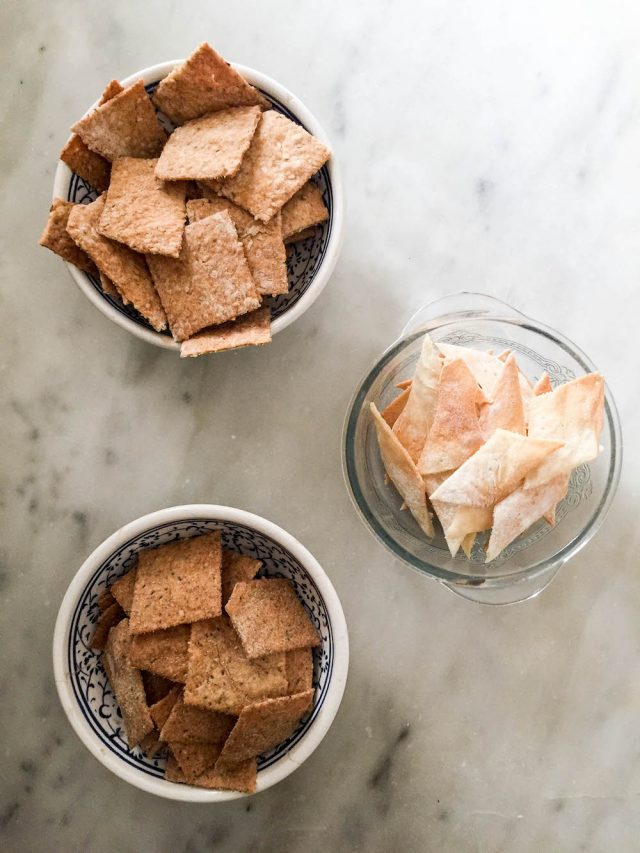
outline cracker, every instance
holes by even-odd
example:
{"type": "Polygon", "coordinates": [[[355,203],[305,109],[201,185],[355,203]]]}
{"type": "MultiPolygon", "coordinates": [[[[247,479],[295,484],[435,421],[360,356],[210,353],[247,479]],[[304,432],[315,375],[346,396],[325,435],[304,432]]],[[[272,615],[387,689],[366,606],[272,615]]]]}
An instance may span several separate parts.
{"type": "Polygon", "coordinates": [[[180,687],[174,686],[164,697],[151,705],[149,710],[154,723],[158,730],[161,732],[170,715],[173,708],[180,697],[181,692],[180,687]]]}
{"type": "Polygon", "coordinates": [[[500,359],[488,352],[451,344],[438,343],[438,347],[445,357],[445,363],[458,359],[463,360],[482,389],[482,402],[490,402],[493,398],[493,393],[502,372],[503,363],[500,359]]]}
{"type": "Polygon", "coordinates": [[[282,208],[282,225],[283,237],[285,241],[294,238],[303,240],[302,233],[323,222],[327,219],[329,214],[322,197],[322,193],[318,186],[309,180],[304,186],[300,188],[282,208]]]}
{"type": "Polygon", "coordinates": [[[71,264],[88,273],[95,274],[96,268],[93,262],[83,249],[78,246],[67,231],[67,226],[70,214],[74,207],[80,206],[56,197],[51,205],[48,220],[39,241],[40,245],[49,249],[71,264]]]}
{"type": "Polygon", "coordinates": [[[263,113],[251,144],[244,157],[239,172],[234,176],[219,183],[219,192],[252,213],[257,219],[268,221],[307,181],[311,176],[321,168],[331,155],[330,150],[300,126],[272,109],[263,113]]]}
{"type": "Polygon", "coordinates": [[[306,611],[297,596],[289,580],[280,578],[274,579],[270,578],[237,583],[225,608],[249,658],[254,658],[266,655],[320,644],[320,638],[306,611]]]}
{"type": "Polygon", "coordinates": [[[112,161],[120,157],[153,157],[158,156],[166,141],[167,135],[158,120],[152,103],[147,94],[142,79],[138,81],[107,101],[76,123],[72,128],[89,148],[101,155],[107,160],[112,161]]]}
{"type": "Polygon", "coordinates": [[[209,769],[202,774],[192,783],[196,786],[211,789],[238,791],[245,793],[255,793],[257,781],[257,763],[254,757],[241,762],[231,763],[218,759],[214,767],[209,769]]]}
{"type": "Polygon", "coordinates": [[[185,682],[187,673],[188,649],[190,630],[190,625],[178,625],[171,628],[144,634],[135,635],[132,640],[130,657],[132,665],[144,670],[157,674],[176,682],[185,682]]]}
{"type": "Polygon", "coordinates": [[[99,272],[99,278],[101,287],[103,292],[107,295],[111,296],[115,298],[119,298],[119,294],[117,289],[112,281],[103,272],[99,272]]]}
{"type": "Polygon", "coordinates": [[[493,517],[492,507],[459,506],[454,504],[445,504],[435,500],[432,504],[441,521],[445,538],[451,554],[455,556],[461,546],[465,549],[465,539],[467,550],[471,547],[476,534],[491,528],[493,517]]]}
{"type": "Polygon", "coordinates": [[[294,731],[300,720],[312,705],[314,690],[309,690],[295,695],[265,700],[247,707],[242,711],[234,728],[224,746],[220,758],[226,762],[236,762],[257,756],[282,742],[294,731]]]}
{"type": "Polygon", "coordinates": [[[165,698],[171,691],[174,687],[174,683],[163,677],[150,672],[142,672],[143,681],[147,703],[150,707],[165,698]]]}
{"type": "Polygon", "coordinates": [[[91,642],[90,647],[95,650],[103,650],[105,646],[110,629],[118,623],[125,615],[118,603],[114,602],[111,606],[104,610],[99,616],[91,642]]]}
{"type": "Polygon", "coordinates": [[[221,744],[199,743],[176,743],[168,744],[183,773],[187,782],[192,783],[206,770],[214,766],[221,753],[221,744]]]}
{"type": "Polygon", "coordinates": [[[287,689],[287,682],[284,653],[269,655],[251,661],[246,655],[238,637],[226,618],[218,618],[193,624],[189,650],[189,666],[184,696],[186,703],[222,713],[238,714],[245,705],[262,698],[283,695],[287,689]]]}
{"type": "Polygon", "coordinates": [[[395,387],[401,390],[405,390],[410,387],[412,383],[412,379],[408,379],[397,382],[395,387]]]}
{"type": "Polygon", "coordinates": [[[315,236],[315,227],[310,227],[294,234],[288,237],[284,238],[285,245],[290,245],[315,236]]]}
{"type": "Polygon", "coordinates": [[[244,155],[250,144],[260,117],[260,108],[255,106],[225,109],[188,122],[175,130],[170,136],[157,163],[155,176],[164,181],[193,180],[210,180],[229,177],[237,173],[244,155]]]}
{"type": "Polygon", "coordinates": [[[153,731],[148,734],[140,741],[139,746],[140,750],[149,758],[153,758],[157,753],[163,749],[164,745],[160,740],[156,731],[153,731]]]}
{"type": "Polygon", "coordinates": [[[544,371],[537,381],[533,388],[533,394],[536,396],[546,393],[551,392],[553,389],[548,373],[544,371]]]}
{"type": "Polygon", "coordinates": [[[98,103],[99,107],[117,95],[124,91],[124,87],[116,79],[112,79],[105,88],[98,103]]]}
{"type": "Polygon", "coordinates": [[[265,307],[244,315],[236,320],[206,329],[181,343],[180,357],[191,357],[250,346],[258,346],[267,344],[271,342],[271,308],[265,307]]]}
{"type": "Polygon", "coordinates": [[[181,696],[175,703],[168,717],[161,728],[161,739],[166,742],[195,743],[209,743],[222,745],[229,735],[235,723],[235,717],[185,704],[181,696]]]}
{"type": "Polygon", "coordinates": [[[98,192],[103,192],[109,186],[110,172],[110,162],[90,149],[77,134],[72,134],[60,153],[59,157],[69,168],[73,172],[79,176],[98,192]]]}
{"type": "Polygon", "coordinates": [[[392,428],[406,405],[410,392],[410,388],[407,388],[399,393],[382,411],[381,415],[390,427],[392,428]]]}
{"type": "Polygon", "coordinates": [[[130,617],[132,634],[145,633],[208,618],[221,613],[221,583],[220,578],[221,556],[220,532],[215,532],[142,551],[138,557],[137,574],[130,617]]]}
{"type": "Polygon", "coordinates": [[[236,583],[251,580],[256,576],[262,565],[260,560],[239,553],[223,550],[222,555],[222,568],[221,572],[222,580],[222,605],[225,606],[232,593],[236,583]]]}
{"type": "Polygon", "coordinates": [[[288,694],[294,694],[301,693],[311,689],[313,681],[313,658],[311,648],[305,648],[286,652],[286,669],[288,684],[288,694]]]}
{"type": "Polygon", "coordinates": [[[166,316],[158,295],[154,287],[144,258],[127,247],[103,237],[98,233],[97,228],[105,202],[105,197],[101,196],[89,205],[78,205],[73,208],[69,216],[67,230],[77,244],[84,249],[101,271],[112,280],[125,304],[131,304],[142,316],[146,318],[155,330],[160,331],[166,328],[166,316]]]}
{"type": "Polygon", "coordinates": [[[165,769],[165,780],[176,783],[186,784],[187,780],[176,759],[173,754],[169,754],[165,769]]]}
{"type": "Polygon", "coordinates": [[[179,341],[185,340],[205,327],[222,323],[259,308],[260,303],[236,230],[228,213],[224,211],[186,227],[180,259],[152,256],[147,258],[155,284],[167,314],[174,338],[179,341]]]}
{"type": "Polygon", "coordinates": [[[137,571],[135,567],[112,583],[110,591],[127,615],[130,614],[132,605],[137,571]]]}
{"type": "Polygon", "coordinates": [[[140,671],[132,667],[129,661],[129,653],[131,642],[131,636],[128,619],[124,619],[109,631],[109,634],[103,655],[103,663],[122,715],[127,743],[132,748],[155,728],[147,706],[142,677],[140,671]]]}
{"type": "Polygon", "coordinates": [[[154,103],[173,123],[179,125],[191,119],[229,107],[255,105],[266,108],[271,104],[237,72],[212,48],[205,42],[183,63],[162,80],[153,96],[154,103]]]}
{"type": "Polygon", "coordinates": [[[524,435],[526,431],[525,409],[522,394],[518,367],[514,356],[510,353],[504,362],[502,373],[493,390],[493,400],[483,406],[479,416],[479,426],[484,439],[488,440],[497,427],[524,435]]]}
{"type": "Polygon", "coordinates": [[[442,368],[442,364],[437,351],[429,335],[425,334],[406,405],[393,426],[393,433],[406,450],[414,463],[418,461],[434,421],[438,396],[439,381],[442,368]]]}
{"type": "Polygon", "coordinates": [[[110,589],[104,589],[99,595],[97,600],[97,604],[100,611],[103,612],[113,605],[116,601],[111,593],[110,589]]]}
{"type": "Polygon", "coordinates": [[[180,254],[185,224],[185,197],[186,187],[183,182],[166,183],[155,178],[155,167],[159,160],[127,157],[115,159],[112,165],[111,180],[98,227],[99,234],[124,244],[141,253],[166,255],[177,258],[180,254]]]}

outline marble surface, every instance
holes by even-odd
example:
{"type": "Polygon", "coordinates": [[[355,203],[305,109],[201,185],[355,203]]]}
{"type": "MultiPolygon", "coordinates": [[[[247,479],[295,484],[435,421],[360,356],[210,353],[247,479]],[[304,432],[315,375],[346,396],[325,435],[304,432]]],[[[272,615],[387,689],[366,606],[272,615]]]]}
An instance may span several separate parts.
{"type": "Polygon", "coordinates": [[[1,204],[1,605],[0,728],[2,739],[0,826],[4,848],[13,851],[399,851],[632,851],[640,838],[640,588],[638,577],[640,479],[637,320],[640,310],[640,16],[635,3],[431,0],[408,2],[247,3],[7,0],[0,8],[2,56],[1,204]],[[219,807],[166,803],[121,783],[93,759],[70,729],[55,695],[49,654],[55,617],[66,586],[85,556],[120,524],[159,507],[187,502],[225,502],[265,515],[297,535],[328,571],[342,600],[350,629],[352,662],[344,703],[326,741],[296,774],[261,796],[219,807]],[[263,70],[303,98],[328,130],[342,167],[348,202],[345,245],[331,284],[311,310],[263,351],[243,351],[188,363],[135,339],[106,320],[77,290],[61,262],[36,244],[48,207],[56,158],[70,125],[111,78],[187,52],[206,37],[227,57],[263,70]],[[352,390],[366,369],[421,303],[466,288],[484,290],[563,331],[586,350],[606,375],[622,414],[627,454],[619,494],[601,532],[537,600],[513,608],[492,609],[470,604],[394,561],[363,529],[346,495],[340,465],[341,424],[352,390]]]}

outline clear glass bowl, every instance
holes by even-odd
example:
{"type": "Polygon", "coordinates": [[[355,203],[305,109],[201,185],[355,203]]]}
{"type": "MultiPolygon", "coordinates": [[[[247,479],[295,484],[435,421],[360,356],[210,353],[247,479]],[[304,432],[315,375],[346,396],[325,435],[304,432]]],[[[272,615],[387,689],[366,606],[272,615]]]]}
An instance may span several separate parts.
{"type": "Polygon", "coordinates": [[[567,496],[558,507],[554,528],[541,519],[488,564],[484,563],[484,533],[477,538],[470,560],[460,553],[452,559],[439,526],[433,541],[426,538],[409,512],[401,510],[401,496],[386,482],[368,404],[373,401],[381,411],[398,394],[396,383],[412,377],[425,331],[435,340],[487,350],[513,349],[521,369],[533,382],[546,370],[554,386],[597,369],[579,348],[555,330],[527,317],[496,298],[474,293],[462,293],[440,299],[419,310],[405,327],[399,339],[387,349],[361,382],[348,409],[343,438],[343,462],[346,484],[359,515],[377,538],[399,559],[430,578],[436,579],[464,597],[485,603],[498,604],[512,603],[530,598],[544,589],[560,568],[583,547],[598,530],[610,506],[619,481],[622,453],[622,441],[618,414],[608,387],[605,393],[605,417],[601,443],[604,449],[595,461],[577,468],[572,474],[567,496]]]}

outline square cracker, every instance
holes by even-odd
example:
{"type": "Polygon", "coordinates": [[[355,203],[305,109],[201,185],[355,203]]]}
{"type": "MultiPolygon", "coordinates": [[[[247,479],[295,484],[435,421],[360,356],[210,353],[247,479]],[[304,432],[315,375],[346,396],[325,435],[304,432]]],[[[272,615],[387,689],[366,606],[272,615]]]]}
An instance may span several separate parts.
{"type": "Polygon", "coordinates": [[[158,121],[153,105],[147,94],[142,79],[133,84],[100,106],[76,123],[72,128],[89,148],[111,161],[121,157],[155,157],[159,155],[167,139],[167,134],[158,121]]]}
{"type": "Polygon", "coordinates": [[[132,641],[130,657],[132,665],[140,669],[157,674],[176,682],[185,682],[187,673],[188,649],[190,630],[190,625],[178,625],[171,628],[134,636],[132,641]]]}
{"type": "Polygon", "coordinates": [[[110,630],[103,656],[103,664],[122,714],[127,743],[131,748],[139,743],[147,734],[153,730],[154,726],[147,704],[141,672],[130,665],[129,657],[131,637],[129,619],[124,619],[110,630]]]}
{"type": "Polygon", "coordinates": [[[218,743],[185,743],[177,742],[168,744],[179,765],[187,782],[192,783],[206,770],[213,767],[220,755],[222,745],[218,743]]]}
{"type": "Polygon", "coordinates": [[[328,217],[328,210],[325,205],[319,187],[311,181],[307,181],[282,208],[282,225],[283,237],[285,241],[325,221],[328,217]]]}
{"type": "Polygon", "coordinates": [[[130,614],[133,598],[136,576],[136,568],[133,568],[113,583],[109,589],[111,593],[128,616],[130,614]]]}
{"type": "Polygon", "coordinates": [[[204,42],[185,62],[176,68],[161,82],[153,96],[154,103],[172,122],[179,125],[191,119],[229,107],[256,105],[267,109],[270,103],[237,72],[212,48],[204,42]]]}
{"type": "Polygon", "coordinates": [[[225,322],[259,307],[260,302],[236,230],[228,213],[224,211],[190,225],[185,230],[183,248],[179,259],[154,256],[147,257],[153,278],[169,320],[174,338],[179,341],[185,340],[205,327],[225,322]]]}
{"type": "Polygon", "coordinates": [[[314,690],[309,690],[295,695],[266,700],[249,706],[244,709],[225,744],[220,757],[222,761],[237,762],[256,756],[276,746],[294,731],[299,721],[312,705],[314,690]]]}
{"type": "Polygon", "coordinates": [[[225,607],[233,625],[240,637],[244,650],[249,658],[306,647],[320,645],[320,638],[288,579],[269,578],[238,583],[225,607]]]}
{"type": "Polygon", "coordinates": [[[232,593],[236,583],[253,579],[260,569],[262,565],[261,561],[246,555],[222,549],[222,605],[225,606],[232,593]]]}
{"type": "Polygon", "coordinates": [[[165,181],[188,180],[211,180],[235,175],[239,169],[243,157],[251,142],[260,117],[260,108],[256,106],[226,108],[225,109],[193,120],[177,128],[171,135],[161,154],[156,167],[156,176],[165,181]]]}
{"type": "Polygon", "coordinates": [[[305,648],[286,652],[286,668],[288,683],[288,693],[292,695],[310,690],[313,683],[313,656],[310,648],[305,648]]]}
{"type": "Polygon", "coordinates": [[[204,190],[210,194],[207,198],[188,201],[187,206],[187,213],[190,222],[198,221],[212,214],[227,210],[236,228],[258,295],[278,295],[288,292],[288,280],[286,264],[286,252],[282,237],[281,217],[278,213],[267,223],[259,223],[247,212],[227,199],[215,197],[210,190],[204,190]]]}
{"type": "Polygon", "coordinates": [[[271,342],[271,308],[265,307],[240,317],[236,320],[201,331],[181,344],[180,357],[195,357],[206,354],[250,346],[258,346],[267,344],[271,342]]]}
{"type": "Polygon", "coordinates": [[[39,241],[40,245],[49,249],[68,262],[88,273],[95,274],[97,269],[90,257],[75,242],[67,231],[67,225],[70,214],[74,207],[80,206],[56,197],[51,205],[48,220],[39,241]]]}
{"type": "Polygon", "coordinates": [[[105,202],[105,197],[101,196],[89,205],[76,205],[70,212],[67,227],[68,232],[77,244],[89,255],[101,272],[105,274],[115,285],[124,303],[132,305],[158,332],[166,328],[166,316],[158,295],[154,287],[144,258],[127,247],[106,238],[98,233],[97,227],[105,202]]]}
{"type": "Polygon", "coordinates": [[[127,245],[132,249],[142,253],[166,255],[177,258],[180,254],[186,217],[185,202],[186,185],[182,182],[162,182],[155,175],[156,159],[122,157],[112,163],[111,179],[103,211],[100,218],[98,232],[104,236],[127,245]]]}
{"type": "Polygon", "coordinates": [[[239,172],[233,177],[220,182],[218,186],[218,192],[252,213],[257,219],[268,221],[307,181],[311,176],[321,168],[331,155],[330,150],[300,126],[272,109],[263,113],[251,144],[243,159],[239,172]]]}
{"type": "Polygon", "coordinates": [[[235,717],[185,704],[181,696],[175,703],[168,717],[161,728],[161,739],[166,742],[195,743],[210,743],[222,745],[229,735],[235,723],[235,717]]]}
{"type": "Polygon", "coordinates": [[[238,714],[244,706],[262,698],[283,695],[288,690],[284,654],[267,655],[257,660],[250,660],[245,654],[238,637],[226,618],[218,618],[193,624],[189,650],[189,666],[184,696],[186,703],[229,714],[238,714]]]}
{"type": "Polygon", "coordinates": [[[161,699],[150,706],[150,713],[157,729],[161,731],[170,715],[172,710],[179,698],[181,692],[180,687],[175,686],[161,699]]]}

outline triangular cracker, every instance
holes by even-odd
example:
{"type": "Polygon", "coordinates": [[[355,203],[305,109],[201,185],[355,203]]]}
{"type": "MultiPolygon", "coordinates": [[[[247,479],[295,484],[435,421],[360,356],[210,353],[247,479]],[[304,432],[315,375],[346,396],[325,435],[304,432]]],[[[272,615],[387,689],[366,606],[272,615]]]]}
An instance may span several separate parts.
{"type": "Polygon", "coordinates": [[[403,390],[382,410],[381,415],[390,427],[392,428],[406,405],[410,392],[410,387],[403,390]]]}
{"type": "Polygon", "coordinates": [[[533,388],[533,392],[535,396],[538,396],[545,393],[551,392],[553,389],[548,373],[544,371],[539,378],[533,388]]]}
{"type": "Polygon", "coordinates": [[[437,351],[428,333],[424,337],[406,405],[393,426],[393,433],[408,452],[414,463],[419,459],[434,421],[438,396],[439,380],[442,367],[442,363],[437,351]]]}
{"type": "Polygon", "coordinates": [[[495,356],[487,352],[462,346],[443,343],[438,343],[438,347],[445,357],[446,362],[458,359],[464,360],[483,392],[486,402],[493,400],[493,393],[502,371],[502,361],[495,356]]]}
{"type": "Polygon", "coordinates": [[[485,440],[489,438],[497,428],[500,428],[521,434],[526,434],[526,426],[525,413],[518,368],[514,355],[510,354],[505,361],[502,373],[493,390],[493,401],[484,405],[479,415],[480,429],[485,440]]]}
{"type": "Polygon", "coordinates": [[[295,238],[302,238],[302,233],[326,220],[329,214],[322,197],[322,193],[318,186],[309,180],[302,188],[298,190],[282,208],[282,225],[283,237],[285,241],[295,238]]]}

